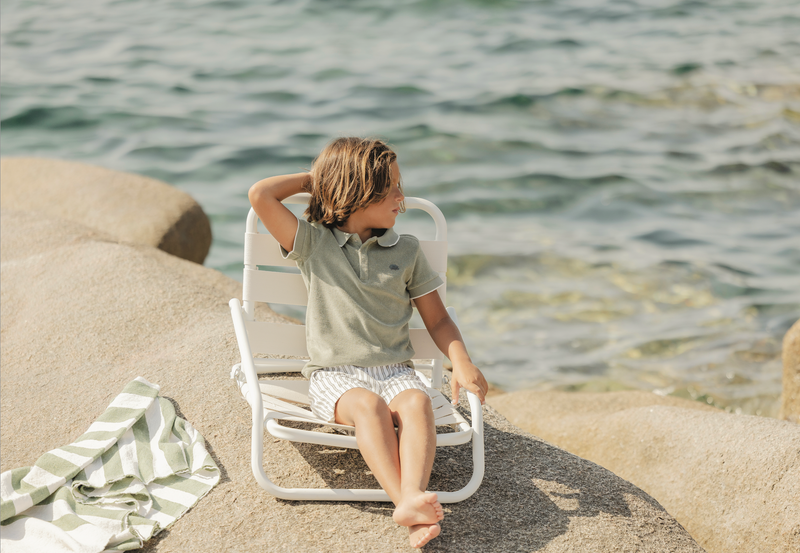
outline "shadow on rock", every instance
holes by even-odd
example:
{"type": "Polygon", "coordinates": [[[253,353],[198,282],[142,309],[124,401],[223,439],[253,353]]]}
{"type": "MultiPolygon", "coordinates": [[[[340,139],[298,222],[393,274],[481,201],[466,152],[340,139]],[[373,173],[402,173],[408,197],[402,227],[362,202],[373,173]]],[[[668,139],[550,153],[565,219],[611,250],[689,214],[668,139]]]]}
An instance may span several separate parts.
{"type": "MultiPolygon", "coordinates": [[[[577,519],[604,519],[589,522],[589,526],[605,525],[610,520],[630,519],[636,516],[631,509],[631,498],[670,519],[657,502],[639,489],[603,468],[522,432],[511,425],[492,409],[485,409],[485,475],[481,486],[473,496],[460,503],[446,504],[441,536],[425,548],[431,551],[515,551],[522,543],[528,551],[545,550],[553,540],[568,533],[577,519]]],[[[377,488],[378,484],[357,450],[328,448],[311,444],[293,443],[293,447],[327,486],[339,488],[377,488]]],[[[455,491],[466,485],[472,473],[471,444],[438,448],[429,490],[455,491]]],[[[350,502],[353,509],[391,517],[393,509],[392,503],[350,502]]],[[[285,501],[286,505],[307,505],[320,503],[285,501]]]]}

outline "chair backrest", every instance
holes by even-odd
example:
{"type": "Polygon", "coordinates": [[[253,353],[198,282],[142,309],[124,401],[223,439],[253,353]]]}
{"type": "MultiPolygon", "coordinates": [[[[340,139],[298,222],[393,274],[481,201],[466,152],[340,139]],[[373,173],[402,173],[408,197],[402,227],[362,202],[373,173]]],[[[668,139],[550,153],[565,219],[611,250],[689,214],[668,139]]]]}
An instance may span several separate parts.
{"type": "MultiPolygon", "coordinates": [[[[258,322],[254,320],[255,302],[261,302],[305,306],[308,300],[305,285],[301,275],[296,272],[286,272],[285,267],[296,267],[295,262],[282,257],[278,243],[270,234],[258,232],[258,217],[252,207],[247,218],[244,255],[243,292],[243,306],[248,337],[252,354],[283,355],[301,357],[308,357],[305,336],[305,326],[258,322]]],[[[446,222],[442,213],[432,202],[419,198],[405,198],[406,209],[417,209],[428,213],[434,221],[436,229],[434,241],[420,241],[421,247],[432,268],[437,271],[446,285],[438,289],[444,303],[446,294],[447,242],[446,222]]],[[[410,332],[416,359],[433,359],[436,366],[440,367],[443,356],[425,329],[412,328],[410,332]]],[[[309,194],[297,194],[283,202],[294,204],[308,204],[309,194]]]]}

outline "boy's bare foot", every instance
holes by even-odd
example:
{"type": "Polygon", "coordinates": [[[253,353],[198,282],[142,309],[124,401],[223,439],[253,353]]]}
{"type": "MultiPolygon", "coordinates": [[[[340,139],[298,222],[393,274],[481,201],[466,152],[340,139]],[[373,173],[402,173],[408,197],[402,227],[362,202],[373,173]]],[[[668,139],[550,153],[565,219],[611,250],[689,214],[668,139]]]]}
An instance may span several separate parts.
{"type": "Polygon", "coordinates": [[[399,525],[403,526],[426,525],[434,524],[444,518],[443,509],[439,502],[436,494],[422,492],[417,495],[406,498],[399,503],[394,511],[393,516],[394,521],[399,525]]]}
{"type": "Polygon", "coordinates": [[[431,540],[439,535],[441,529],[438,523],[432,524],[422,524],[409,526],[409,537],[411,546],[415,548],[421,548],[431,540]]]}

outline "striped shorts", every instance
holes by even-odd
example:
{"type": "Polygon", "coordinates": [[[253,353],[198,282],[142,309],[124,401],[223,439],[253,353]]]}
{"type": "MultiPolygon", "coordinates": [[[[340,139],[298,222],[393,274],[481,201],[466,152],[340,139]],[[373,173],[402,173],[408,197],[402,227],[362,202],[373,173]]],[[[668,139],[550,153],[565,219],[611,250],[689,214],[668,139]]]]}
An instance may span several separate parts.
{"type": "Polygon", "coordinates": [[[386,366],[370,367],[361,367],[350,365],[331,367],[317,370],[311,374],[309,386],[310,407],[315,416],[329,422],[335,422],[335,407],[337,402],[344,393],[355,388],[364,388],[381,396],[385,401],[387,405],[400,393],[409,389],[418,389],[427,393],[427,387],[415,373],[413,369],[403,364],[395,364],[386,366]]]}

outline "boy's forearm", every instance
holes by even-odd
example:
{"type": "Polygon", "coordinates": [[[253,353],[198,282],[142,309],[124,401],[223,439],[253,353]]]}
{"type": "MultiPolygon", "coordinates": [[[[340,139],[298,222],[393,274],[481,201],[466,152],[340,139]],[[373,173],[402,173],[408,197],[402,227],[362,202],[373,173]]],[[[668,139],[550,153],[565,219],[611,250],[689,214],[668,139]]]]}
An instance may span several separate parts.
{"type": "Polygon", "coordinates": [[[438,323],[430,333],[438,347],[451,359],[453,370],[453,378],[451,382],[451,387],[453,394],[453,403],[457,403],[459,395],[458,388],[463,387],[477,395],[481,403],[485,403],[485,395],[488,389],[488,384],[481,372],[473,363],[468,353],[460,332],[452,319],[448,316],[438,323]]]}
{"type": "Polygon", "coordinates": [[[307,187],[310,177],[309,173],[299,173],[275,176],[260,180],[252,186],[249,194],[251,199],[261,197],[267,195],[281,201],[295,194],[307,191],[307,187]]]}
{"type": "Polygon", "coordinates": [[[298,226],[298,221],[295,215],[281,203],[285,199],[304,190],[310,178],[308,172],[271,177],[259,181],[249,189],[248,197],[254,210],[267,229],[283,248],[291,252],[294,245],[294,240],[298,226]]]}
{"type": "Polygon", "coordinates": [[[447,356],[455,367],[463,363],[468,363],[472,364],[472,361],[467,351],[463,341],[459,335],[459,339],[451,341],[448,350],[447,356]]]}
{"type": "Polygon", "coordinates": [[[440,321],[430,332],[431,337],[439,348],[451,361],[454,365],[465,362],[472,363],[471,359],[465,347],[463,339],[459,330],[454,321],[448,316],[440,321]]]}

